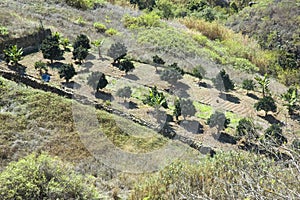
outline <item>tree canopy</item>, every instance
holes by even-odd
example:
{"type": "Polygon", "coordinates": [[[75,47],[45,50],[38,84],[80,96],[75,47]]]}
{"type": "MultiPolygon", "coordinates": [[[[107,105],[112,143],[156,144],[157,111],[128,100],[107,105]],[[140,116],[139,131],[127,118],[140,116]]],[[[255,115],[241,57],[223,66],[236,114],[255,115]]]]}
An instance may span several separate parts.
{"type": "Polygon", "coordinates": [[[100,88],[101,89],[105,88],[108,83],[107,78],[106,80],[105,74],[97,71],[98,72],[93,72],[89,75],[87,84],[93,88],[97,92],[98,92],[100,88]]]}
{"type": "Polygon", "coordinates": [[[58,35],[50,35],[52,36],[48,36],[45,40],[44,39],[41,46],[41,50],[44,58],[47,59],[49,59],[53,64],[53,60],[55,60],[59,59],[63,56],[63,52],[60,48],[60,44],[59,37],[58,35]]]}
{"type": "Polygon", "coordinates": [[[77,74],[73,65],[74,64],[63,64],[59,70],[60,78],[65,78],[66,82],[70,82],[69,81],[73,76],[77,74]]]}

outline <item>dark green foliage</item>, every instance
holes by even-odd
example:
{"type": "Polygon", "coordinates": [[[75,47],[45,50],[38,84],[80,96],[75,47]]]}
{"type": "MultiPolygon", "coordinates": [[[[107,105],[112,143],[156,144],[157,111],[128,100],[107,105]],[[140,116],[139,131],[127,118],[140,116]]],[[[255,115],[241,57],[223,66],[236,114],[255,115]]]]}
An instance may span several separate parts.
{"type": "Polygon", "coordinates": [[[271,96],[266,96],[262,98],[258,100],[258,102],[254,104],[254,108],[258,111],[263,110],[265,111],[265,115],[267,115],[269,111],[276,112],[277,108],[275,101],[271,96]]]}
{"type": "Polygon", "coordinates": [[[11,162],[5,170],[0,173],[0,199],[4,199],[8,200],[13,199],[77,199],[88,200],[99,199],[100,197],[95,187],[92,183],[93,179],[85,177],[76,173],[72,167],[56,158],[53,158],[46,154],[36,155],[37,154],[32,154],[16,162],[11,162]]]}
{"type": "Polygon", "coordinates": [[[207,123],[211,128],[213,127],[217,127],[218,129],[218,131],[220,131],[226,128],[227,128],[230,123],[230,119],[228,118],[226,118],[225,114],[219,111],[216,111],[208,118],[207,123]]]}
{"type": "Polygon", "coordinates": [[[255,79],[258,83],[260,86],[262,90],[263,97],[267,95],[268,93],[269,95],[269,83],[270,85],[269,75],[267,74],[265,74],[263,78],[257,76],[256,78],[255,76],[255,79]]]}
{"type": "Polygon", "coordinates": [[[284,143],[287,143],[287,140],[285,136],[283,135],[281,127],[277,124],[272,124],[265,132],[264,139],[264,143],[265,143],[276,146],[280,146],[284,143]]]}
{"type": "Polygon", "coordinates": [[[181,107],[180,100],[178,99],[176,99],[174,103],[175,108],[173,112],[173,116],[177,117],[176,118],[177,121],[178,119],[178,118],[181,114],[181,107]]]}
{"type": "Polygon", "coordinates": [[[158,0],[160,1],[156,1],[156,5],[155,8],[160,11],[157,13],[163,18],[167,19],[172,18],[173,18],[175,14],[174,13],[175,7],[176,7],[171,1],[167,0],[158,0]]]}
{"type": "Polygon", "coordinates": [[[4,56],[4,60],[5,60],[7,64],[11,63],[15,66],[17,66],[19,61],[22,59],[23,54],[23,50],[21,47],[20,49],[16,46],[18,45],[12,45],[3,50],[4,56]]]}
{"type": "Polygon", "coordinates": [[[180,73],[182,75],[186,74],[185,73],[183,69],[179,67],[177,63],[173,63],[173,64],[167,66],[171,69],[173,69],[180,73]]]}
{"type": "Polygon", "coordinates": [[[143,101],[144,104],[147,104],[156,108],[159,108],[161,106],[165,108],[169,108],[168,107],[165,96],[164,96],[163,92],[160,92],[158,91],[156,85],[155,87],[150,89],[149,91],[149,95],[147,95],[145,99],[143,101]]]}
{"type": "Polygon", "coordinates": [[[117,96],[125,99],[126,101],[126,98],[130,98],[132,93],[132,91],[130,87],[128,86],[126,86],[123,88],[118,89],[118,91],[116,93],[117,96]]]}
{"type": "Polygon", "coordinates": [[[237,139],[241,139],[244,138],[248,141],[250,140],[257,139],[259,135],[258,134],[256,130],[252,120],[248,118],[244,118],[240,120],[239,120],[238,124],[236,128],[236,135],[237,139]]]}
{"type": "Polygon", "coordinates": [[[201,81],[202,80],[204,75],[205,75],[205,70],[200,66],[196,66],[198,67],[193,68],[193,70],[191,74],[196,77],[201,81]]]}
{"type": "Polygon", "coordinates": [[[90,49],[91,48],[90,44],[90,40],[89,39],[86,35],[82,34],[78,35],[74,42],[73,47],[75,49],[81,46],[86,49],[90,49]]]}
{"type": "Polygon", "coordinates": [[[290,87],[286,93],[282,94],[282,98],[286,103],[283,105],[287,106],[288,110],[288,112],[291,116],[293,114],[297,106],[297,101],[299,100],[298,91],[296,87],[290,87]]]}
{"type": "Polygon", "coordinates": [[[132,4],[136,4],[137,5],[139,9],[144,10],[142,9],[147,9],[151,11],[154,8],[155,4],[155,0],[130,0],[131,5],[132,4]]]}
{"type": "Polygon", "coordinates": [[[223,68],[217,75],[215,79],[214,80],[214,84],[216,88],[220,91],[226,91],[226,92],[230,90],[233,90],[234,88],[234,84],[232,80],[231,80],[229,76],[225,71],[223,68]]]}
{"type": "Polygon", "coordinates": [[[65,78],[66,82],[70,82],[69,81],[73,76],[77,74],[73,65],[74,64],[63,64],[59,70],[60,79],[61,78],[65,78]]]}
{"type": "Polygon", "coordinates": [[[88,53],[88,49],[87,49],[82,46],[78,46],[80,47],[74,48],[73,53],[73,59],[77,60],[77,59],[79,60],[79,64],[81,64],[83,60],[87,57],[88,53]]]}
{"type": "Polygon", "coordinates": [[[97,71],[98,72],[93,72],[89,75],[87,84],[92,87],[92,88],[98,92],[100,88],[101,89],[102,89],[106,87],[108,83],[107,78],[106,80],[105,74],[97,71]]]}
{"type": "Polygon", "coordinates": [[[254,81],[249,79],[244,79],[246,80],[243,80],[242,84],[242,88],[246,90],[247,90],[247,95],[249,90],[254,90],[255,86],[255,85],[254,81]]]}
{"type": "Polygon", "coordinates": [[[173,69],[167,69],[163,71],[162,72],[160,75],[161,80],[167,81],[169,83],[173,85],[175,85],[179,79],[182,79],[182,76],[177,70],[173,69]]]}
{"type": "Polygon", "coordinates": [[[121,71],[125,71],[126,75],[129,71],[131,71],[135,68],[133,63],[127,58],[124,59],[123,58],[117,66],[121,71]]]}
{"type": "Polygon", "coordinates": [[[36,70],[39,70],[40,76],[43,72],[44,71],[42,70],[47,71],[47,64],[41,61],[36,61],[38,62],[35,62],[34,66],[36,70]]]}
{"type": "Polygon", "coordinates": [[[184,118],[188,117],[186,116],[191,116],[195,115],[196,111],[195,106],[194,106],[192,101],[189,99],[181,99],[180,101],[181,113],[184,118]]]}
{"type": "Polygon", "coordinates": [[[108,50],[107,55],[112,58],[114,59],[113,65],[114,64],[118,63],[122,58],[124,58],[127,54],[127,48],[124,43],[117,42],[117,43],[112,44],[110,48],[108,50]]]}
{"type": "Polygon", "coordinates": [[[157,55],[156,55],[152,57],[153,61],[155,64],[159,64],[164,65],[165,63],[165,62],[162,58],[157,55]]]}
{"type": "Polygon", "coordinates": [[[53,64],[53,60],[55,60],[59,59],[63,56],[63,52],[60,48],[60,43],[59,39],[60,39],[58,35],[56,33],[55,35],[49,36],[43,41],[41,46],[41,50],[45,59],[49,59],[53,64]]]}

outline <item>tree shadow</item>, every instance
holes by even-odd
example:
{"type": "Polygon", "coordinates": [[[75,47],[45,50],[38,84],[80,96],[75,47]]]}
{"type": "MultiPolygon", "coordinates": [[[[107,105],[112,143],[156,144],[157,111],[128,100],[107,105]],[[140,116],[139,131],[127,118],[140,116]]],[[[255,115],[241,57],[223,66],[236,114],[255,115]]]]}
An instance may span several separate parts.
{"type": "Polygon", "coordinates": [[[104,91],[99,91],[95,93],[95,97],[99,99],[101,99],[105,101],[113,101],[114,100],[113,96],[109,93],[103,92],[104,91]]]}
{"type": "Polygon", "coordinates": [[[219,98],[220,98],[226,101],[226,100],[236,104],[239,104],[240,103],[240,99],[238,97],[234,96],[231,94],[224,94],[226,95],[223,94],[219,94],[219,98]]]}
{"type": "Polygon", "coordinates": [[[137,104],[134,102],[130,101],[128,102],[124,101],[124,102],[119,103],[125,107],[125,108],[130,109],[137,109],[138,108],[138,104],[137,104]]]}
{"type": "Polygon", "coordinates": [[[183,98],[189,98],[190,96],[187,92],[190,87],[186,84],[181,82],[177,82],[174,86],[174,92],[178,97],[183,98]]]}
{"type": "Polygon", "coordinates": [[[48,65],[53,69],[57,69],[61,68],[61,66],[65,63],[59,62],[54,62],[51,64],[48,65]]]}
{"type": "Polygon", "coordinates": [[[198,121],[194,120],[184,120],[180,122],[180,126],[184,128],[185,130],[194,134],[202,134],[204,132],[203,129],[203,125],[201,125],[198,121]]]}
{"type": "Polygon", "coordinates": [[[258,115],[259,117],[267,121],[268,123],[272,124],[276,124],[283,125],[283,122],[282,122],[274,117],[273,115],[269,115],[263,116],[258,115]]]}
{"type": "Polygon", "coordinates": [[[21,64],[16,64],[18,65],[8,65],[8,68],[11,70],[16,72],[21,75],[25,75],[26,73],[26,71],[27,67],[21,64]]]}
{"type": "Polygon", "coordinates": [[[81,86],[82,85],[78,83],[73,81],[71,81],[67,83],[65,82],[63,82],[62,85],[68,88],[75,89],[79,89],[81,86]]]}
{"type": "Polygon", "coordinates": [[[247,93],[246,95],[251,98],[257,100],[259,100],[259,97],[256,95],[252,93],[247,93]]]}
{"type": "Polygon", "coordinates": [[[134,81],[140,80],[139,79],[136,75],[132,74],[127,74],[123,77],[134,81]]]}
{"type": "Polygon", "coordinates": [[[214,139],[215,139],[220,142],[223,143],[235,144],[237,143],[235,138],[232,136],[224,132],[219,132],[221,133],[215,134],[213,135],[214,139]]]}
{"type": "Polygon", "coordinates": [[[79,74],[88,73],[90,69],[91,68],[92,68],[94,64],[93,63],[88,61],[88,62],[83,63],[81,66],[83,69],[77,72],[77,74],[79,74]]]}
{"type": "Polygon", "coordinates": [[[86,60],[95,60],[96,58],[96,56],[92,55],[94,54],[89,53],[86,58],[86,60]]]}
{"type": "Polygon", "coordinates": [[[198,85],[200,87],[208,88],[209,89],[213,88],[213,86],[205,82],[199,82],[198,85]]]}

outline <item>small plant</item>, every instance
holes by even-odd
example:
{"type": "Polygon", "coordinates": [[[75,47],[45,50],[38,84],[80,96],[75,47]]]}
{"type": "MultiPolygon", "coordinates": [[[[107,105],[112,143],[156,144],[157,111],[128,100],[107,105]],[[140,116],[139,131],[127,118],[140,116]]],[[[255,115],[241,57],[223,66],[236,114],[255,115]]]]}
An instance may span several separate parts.
{"type": "Polygon", "coordinates": [[[110,28],[106,30],[105,33],[106,34],[112,36],[118,34],[118,31],[116,29],[110,28]]]}
{"type": "Polygon", "coordinates": [[[144,104],[148,104],[148,105],[152,106],[157,109],[161,106],[165,108],[169,108],[168,107],[165,96],[164,95],[162,92],[158,92],[156,85],[155,87],[150,89],[149,91],[149,95],[147,95],[145,99],[143,101],[144,104]]]}
{"type": "Polygon", "coordinates": [[[160,18],[156,13],[152,12],[148,13],[146,13],[141,15],[137,17],[132,17],[128,15],[125,15],[123,19],[124,26],[127,28],[133,29],[142,28],[156,27],[160,27],[163,25],[161,21],[160,23],[160,18]]]}
{"type": "Polygon", "coordinates": [[[8,29],[6,27],[2,26],[0,26],[0,36],[7,36],[9,33],[8,29]]]}
{"type": "Polygon", "coordinates": [[[3,50],[4,54],[4,60],[5,60],[7,64],[11,63],[14,65],[12,66],[17,66],[19,61],[22,59],[23,54],[23,50],[22,48],[18,48],[17,45],[13,45],[3,50]]]}
{"type": "Polygon", "coordinates": [[[60,49],[60,39],[58,35],[57,34],[55,35],[49,36],[44,40],[43,41],[41,46],[41,50],[45,59],[49,59],[51,62],[51,64],[53,64],[53,60],[60,59],[63,55],[63,51],[64,50],[60,49]]]}
{"type": "Polygon", "coordinates": [[[47,69],[47,64],[41,61],[36,61],[38,62],[35,62],[34,66],[36,70],[38,70],[40,75],[42,75],[44,70],[46,73],[47,69]]]}
{"type": "Polygon", "coordinates": [[[270,85],[269,75],[267,74],[265,74],[263,78],[259,77],[255,77],[255,79],[258,83],[260,86],[262,90],[263,97],[265,97],[268,93],[269,95],[269,83],[270,85]]]}
{"type": "Polygon", "coordinates": [[[97,32],[103,33],[104,32],[107,30],[107,27],[103,24],[99,22],[95,22],[93,25],[97,32]]]}
{"type": "Polygon", "coordinates": [[[82,16],[79,16],[77,20],[76,19],[76,23],[80,25],[81,26],[85,26],[87,22],[86,22],[82,16]]]}
{"type": "Polygon", "coordinates": [[[85,58],[86,60],[86,58],[88,55],[88,49],[85,48],[81,46],[80,46],[76,48],[74,48],[73,53],[73,59],[76,60],[77,60],[77,58],[80,65],[85,58]]]}
{"type": "Polygon", "coordinates": [[[133,63],[127,58],[123,59],[122,59],[118,65],[117,67],[122,71],[125,71],[125,75],[126,74],[130,71],[131,71],[135,68],[133,63]]]}
{"type": "Polygon", "coordinates": [[[100,39],[93,41],[92,44],[93,45],[96,47],[97,47],[98,51],[99,59],[103,58],[102,57],[101,52],[101,47],[104,42],[104,39],[100,40],[102,39],[100,39]]]}
{"type": "Polygon", "coordinates": [[[173,64],[167,66],[171,69],[174,69],[175,70],[181,74],[183,76],[185,73],[183,69],[179,67],[177,63],[173,63],[173,64]]]}
{"type": "Polygon", "coordinates": [[[59,70],[60,79],[61,78],[65,78],[66,82],[68,83],[71,78],[75,75],[77,74],[73,65],[74,64],[63,64],[59,70]]]}
{"type": "Polygon", "coordinates": [[[239,120],[238,124],[236,128],[236,138],[239,140],[243,138],[244,138],[248,141],[255,139],[257,139],[259,136],[255,128],[253,121],[249,118],[242,118],[244,119],[239,120]]]}
{"type": "Polygon", "coordinates": [[[284,107],[285,105],[288,109],[288,111],[289,115],[290,115],[294,114],[297,104],[298,99],[299,101],[299,96],[298,91],[296,87],[290,87],[286,93],[282,94],[282,98],[285,102],[284,107]]]}
{"type": "Polygon", "coordinates": [[[265,134],[263,140],[263,142],[269,144],[273,146],[278,146],[276,147],[283,145],[281,144],[287,143],[287,140],[285,136],[283,135],[281,127],[277,124],[272,124],[267,130],[266,128],[265,134]]]}
{"type": "Polygon", "coordinates": [[[91,48],[90,43],[90,42],[89,38],[85,35],[83,34],[81,34],[77,36],[73,44],[73,48],[75,49],[79,47],[80,46],[84,47],[85,49],[89,49],[91,48]]]}
{"type": "Polygon", "coordinates": [[[174,103],[175,108],[173,112],[173,116],[175,116],[177,121],[178,121],[179,116],[181,116],[181,107],[180,100],[178,99],[176,99],[174,103]]]}
{"type": "Polygon", "coordinates": [[[247,95],[249,92],[249,90],[254,90],[255,86],[255,85],[254,81],[249,79],[245,79],[242,83],[242,88],[246,90],[247,90],[247,95]]]}
{"type": "Polygon", "coordinates": [[[275,101],[271,96],[266,96],[262,98],[258,100],[258,102],[254,104],[254,108],[258,111],[263,110],[265,111],[265,116],[267,116],[269,111],[276,112],[277,108],[275,101]]]}

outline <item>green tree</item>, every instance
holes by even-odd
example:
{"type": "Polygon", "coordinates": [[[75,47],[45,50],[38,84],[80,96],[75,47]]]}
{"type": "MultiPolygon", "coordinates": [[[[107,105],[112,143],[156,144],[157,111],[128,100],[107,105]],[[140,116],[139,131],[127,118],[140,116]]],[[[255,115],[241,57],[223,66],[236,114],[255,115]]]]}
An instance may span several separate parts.
{"type": "Polygon", "coordinates": [[[208,118],[207,123],[211,128],[213,127],[217,127],[218,132],[219,132],[224,129],[227,128],[230,123],[230,119],[228,118],[226,118],[225,114],[219,111],[216,111],[208,118]]]}
{"type": "Polygon", "coordinates": [[[196,68],[194,68],[192,72],[192,75],[199,79],[199,83],[203,78],[203,74],[202,74],[200,69],[196,68]]]}
{"type": "Polygon", "coordinates": [[[227,91],[235,89],[234,88],[234,84],[232,80],[231,80],[229,76],[223,68],[217,75],[215,79],[214,80],[214,84],[217,89],[222,92],[223,91],[227,92],[227,91]]]}
{"type": "Polygon", "coordinates": [[[85,58],[86,60],[86,58],[88,55],[88,49],[87,49],[82,46],[78,46],[80,47],[74,48],[73,53],[73,59],[77,60],[78,59],[79,63],[80,65],[85,58]]]}
{"type": "Polygon", "coordinates": [[[288,109],[288,113],[291,115],[295,113],[294,112],[297,106],[297,102],[299,97],[298,95],[298,91],[296,87],[290,87],[286,93],[282,94],[282,98],[285,102],[284,107],[285,105],[288,109]]]}
{"type": "Polygon", "coordinates": [[[61,78],[65,78],[66,82],[69,82],[70,79],[77,74],[73,65],[74,64],[63,64],[59,70],[60,79],[61,78]]]}
{"type": "Polygon", "coordinates": [[[90,49],[91,48],[90,44],[90,40],[89,39],[86,35],[82,34],[81,34],[77,36],[73,44],[73,48],[75,49],[81,46],[86,49],[90,49]]]}
{"type": "Polygon", "coordinates": [[[262,98],[258,100],[258,102],[254,104],[254,108],[258,111],[263,110],[265,111],[265,116],[267,116],[269,111],[276,112],[277,108],[275,101],[271,96],[266,96],[262,98]]]}
{"type": "Polygon", "coordinates": [[[97,92],[98,92],[100,88],[101,89],[105,88],[107,86],[108,82],[106,78],[105,74],[97,71],[98,72],[93,72],[89,75],[87,84],[93,88],[97,92]]]}
{"type": "Polygon", "coordinates": [[[253,121],[249,118],[242,118],[241,121],[240,119],[236,128],[236,135],[237,139],[245,138],[248,141],[255,139],[257,139],[259,135],[258,134],[255,128],[253,121]]]}
{"type": "Polygon", "coordinates": [[[181,113],[184,118],[184,120],[187,116],[191,116],[195,115],[196,111],[195,106],[194,106],[192,101],[189,99],[181,99],[180,102],[181,109],[181,113]]]}
{"type": "Polygon", "coordinates": [[[75,172],[75,171],[71,166],[60,160],[52,157],[46,154],[36,155],[37,154],[32,154],[16,162],[11,162],[0,174],[0,199],[7,199],[5,200],[14,199],[77,199],[88,200],[98,199],[101,197],[92,183],[94,180],[90,177],[85,177],[75,172]]]}
{"type": "Polygon", "coordinates": [[[269,75],[267,74],[265,74],[263,78],[259,77],[255,77],[256,82],[257,81],[260,86],[262,90],[263,97],[265,97],[267,93],[268,95],[269,93],[269,83],[270,85],[269,75]]]}
{"type": "Polygon", "coordinates": [[[121,71],[125,71],[126,75],[129,71],[131,71],[135,68],[133,63],[127,58],[123,59],[122,59],[119,64],[118,67],[121,71]]]}
{"type": "Polygon", "coordinates": [[[168,108],[167,102],[165,97],[163,93],[158,91],[156,85],[155,87],[150,89],[149,92],[149,93],[143,101],[144,104],[148,104],[148,105],[152,106],[157,109],[161,106],[165,108],[168,108]]]}
{"type": "Polygon", "coordinates": [[[108,50],[107,55],[115,60],[113,62],[112,64],[116,66],[118,66],[120,60],[124,58],[127,54],[127,48],[124,43],[117,42],[117,43],[112,44],[110,48],[108,50]]]}
{"type": "Polygon", "coordinates": [[[159,65],[164,65],[165,63],[165,62],[162,58],[157,55],[154,55],[152,58],[156,71],[157,71],[158,64],[159,65]]]}
{"type": "Polygon", "coordinates": [[[276,146],[280,146],[284,143],[287,143],[287,138],[283,135],[281,127],[277,124],[272,124],[265,132],[263,141],[268,144],[276,146]]]}
{"type": "Polygon", "coordinates": [[[124,101],[126,101],[126,98],[130,98],[132,93],[132,91],[130,87],[128,86],[126,86],[117,90],[116,95],[119,97],[124,98],[124,101]]]}
{"type": "Polygon", "coordinates": [[[38,62],[35,62],[34,66],[36,70],[38,70],[40,75],[44,74],[43,73],[43,71],[47,71],[47,64],[41,61],[36,61],[38,62]]]}
{"type": "Polygon", "coordinates": [[[244,79],[246,80],[243,80],[242,84],[242,88],[246,90],[247,90],[247,95],[249,92],[249,90],[254,90],[255,86],[255,85],[254,81],[249,79],[244,79]]]}
{"type": "Polygon", "coordinates": [[[41,50],[45,59],[49,59],[51,62],[51,64],[53,64],[53,60],[60,59],[63,55],[63,50],[60,49],[60,43],[59,39],[60,39],[58,35],[51,35],[53,36],[48,36],[47,38],[43,40],[41,47],[41,50]]]}
{"type": "Polygon", "coordinates": [[[178,121],[179,116],[181,116],[181,107],[180,100],[178,99],[176,99],[174,103],[175,108],[173,112],[173,116],[175,116],[177,121],[178,121]]]}
{"type": "Polygon", "coordinates": [[[176,70],[178,72],[183,76],[185,73],[183,69],[179,67],[177,63],[173,63],[169,65],[168,64],[168,68],[176,70]]]}
{"type": "Polygon", "coordinates": [[[7,64],[11,63],[14,65],[12,66],[17,66],[19,61],[22,59],[23,54],[23,50],[22,48],[18,48],[17,45],[12,45],[7,48],[3,50],[4,54],[4,60],[5,60],[7,64]]]}

